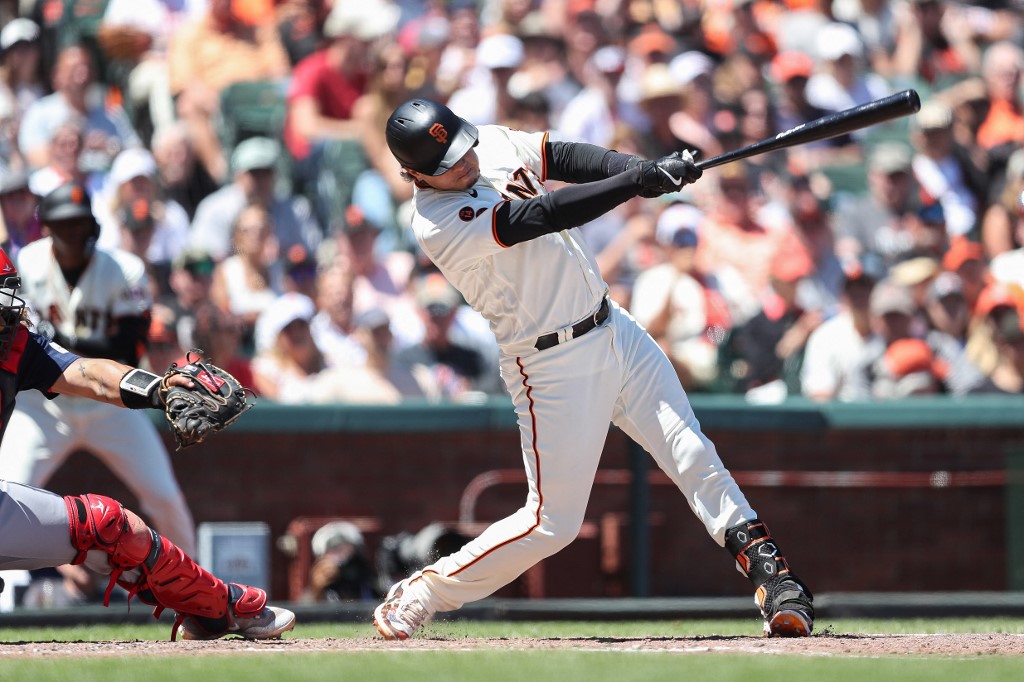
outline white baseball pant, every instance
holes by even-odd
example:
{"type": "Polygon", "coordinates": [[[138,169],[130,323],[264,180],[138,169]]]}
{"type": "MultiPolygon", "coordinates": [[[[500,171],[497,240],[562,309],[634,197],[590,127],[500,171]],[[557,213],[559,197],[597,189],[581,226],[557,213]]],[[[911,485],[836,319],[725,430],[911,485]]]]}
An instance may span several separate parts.
{"type": "Polygon", "coordinates": [[[538,562],[569,544],[580,531],[610,421],[643,446],[684,494],[690,506],[715,541],[723,546],[726,529],[757,517],[707,437],[703,434],[673,367],[663,351],[630,314],[612,302],[608,321],[581,337],[545,350],[516,357],[503,355],[500,368],[517,412],[529,489],[526,504],[511,516],[495,523],[459,551],[423,569],[414,589],[437,611],[449,611],[492,594],[538,562]]]}

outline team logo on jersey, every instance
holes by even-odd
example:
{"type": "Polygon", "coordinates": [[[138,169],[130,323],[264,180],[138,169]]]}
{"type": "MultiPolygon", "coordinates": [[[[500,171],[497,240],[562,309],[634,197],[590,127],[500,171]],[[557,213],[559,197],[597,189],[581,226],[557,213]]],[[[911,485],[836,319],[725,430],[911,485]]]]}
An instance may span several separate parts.
{"type": "Polygon", "coordinates": [[[460,209],[458,215],[461,220],[467,222],[471,221],[475,217],[475,213],[472,208],[467,206],[460,209]]]}
{"type": "Polygon", "coordinates": [[[448,132],[442,124],[438,123],[434,123],[429,130],[429,134],[440,144],[446,144],[448,139],[448,132]]]}

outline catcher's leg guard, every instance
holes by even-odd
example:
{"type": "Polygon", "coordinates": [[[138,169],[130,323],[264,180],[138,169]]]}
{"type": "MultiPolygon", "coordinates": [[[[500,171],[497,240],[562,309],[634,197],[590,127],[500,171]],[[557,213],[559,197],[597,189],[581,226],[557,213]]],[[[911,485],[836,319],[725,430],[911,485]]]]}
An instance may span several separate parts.
{"type": "Polygon", "coordinates": [[[739,570],[750,579],[755,588],[755,600],[765,620],[765,634],[787,636],[808,636],[813,628],[813,595],[803,582],[792,573],[776,542],[763,522],[756,520],[730,528],[726,533],[725,546],[736,559],[739,570]]]}
{"type": "MultiPolygon", "coordinates": [[[[72,563],[81,564],[89,550],[99,550],[109,554],[109,563],[113,569],[104,600],[106,606],[116,581],[129,590],[129,598],[137,595],[144,602],[157,607],[153,614],[158,617],[164,608],[170,608],[182,614],[179,619],[190,616],[201,622],[205,630],[212,632],[228,630],[229,590],[227,584],[200,567],[178,547],[152,530],[135,514],[107,496],[88,495],[64,497],[69,511],[71,542],[78,553],[72,563]],[[137,568],[143,576],[133,583],[119,580],[123,572],[137,568]]],[[[261,589],[234,610],[246,614],[254,608],[258,614],[265,604],[266,596],[261,589]]]]}

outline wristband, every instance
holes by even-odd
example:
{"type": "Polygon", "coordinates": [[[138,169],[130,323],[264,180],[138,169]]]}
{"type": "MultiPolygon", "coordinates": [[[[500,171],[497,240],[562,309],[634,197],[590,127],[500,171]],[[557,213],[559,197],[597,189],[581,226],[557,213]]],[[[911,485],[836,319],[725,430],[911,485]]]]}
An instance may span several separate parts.
{"type": "Polygon", "coordinates": [[[127,372],[122,378],[119,385],[121,399],[126,408],[133,409],[144,409],[149,408],[164,409],[160,401],[158,389],[162,381],[162,377],[143,370],[135,368],[127,372]]]}

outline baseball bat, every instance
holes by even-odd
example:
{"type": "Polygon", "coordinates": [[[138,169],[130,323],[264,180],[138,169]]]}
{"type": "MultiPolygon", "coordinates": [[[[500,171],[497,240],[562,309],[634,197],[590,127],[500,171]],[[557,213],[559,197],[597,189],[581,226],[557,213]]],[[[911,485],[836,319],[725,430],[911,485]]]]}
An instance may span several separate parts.
{"type": "Polygon", "coordinates": [[[842,111],[826,115],[747,146],[696,163],[697,167],[704,170],[764,153],[827,139],[920,111],[921,103],[918,93],[910,88],[901,92],[842,111]]]}

